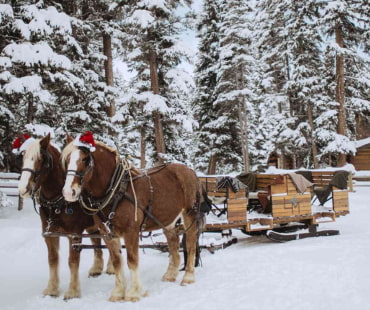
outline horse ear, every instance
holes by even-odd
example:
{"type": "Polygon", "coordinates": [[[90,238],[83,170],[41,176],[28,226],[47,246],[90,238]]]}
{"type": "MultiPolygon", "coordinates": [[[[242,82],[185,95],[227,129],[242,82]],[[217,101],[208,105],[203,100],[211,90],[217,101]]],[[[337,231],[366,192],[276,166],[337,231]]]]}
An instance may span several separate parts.
{"type": "Polygon", "coordinates": [[[66,144],[68,144],[74,140],[74,138],[70,135],[67,133],[66,134],[66,144]]]}
{"type": "Polygon", "coordinates": [[[40,140],[40,144],[41,148],[46,149],[47,149],[48,145],[49,147],[50,141],[50,133],[47,134],[49,135],[47,135],[43,138],[40,140]]]}

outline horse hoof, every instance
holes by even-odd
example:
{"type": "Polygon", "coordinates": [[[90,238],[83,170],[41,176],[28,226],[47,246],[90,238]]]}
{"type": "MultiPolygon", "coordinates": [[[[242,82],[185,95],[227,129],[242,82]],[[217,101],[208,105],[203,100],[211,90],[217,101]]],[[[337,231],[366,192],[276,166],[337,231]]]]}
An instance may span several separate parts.
{"type": "Polygon", "coordinates": [[[64,300],[69,300],[75,298],[79,298],[81,297],[81,293],[78,291],[67,291],[64,296],[64,300]]]}
{"type": "Polygon", "coordinates": [[[88,277],[91,278],[89,277],[93,278],[97,277],[101,275],[101,272],[89,272],[89,273],[88,277]]]}
{"type": "Polygon", "coordinates": [[[48,288],[43,291],[43,296],[57,297],[59,297],[60,293],[58,289],[48,289],[48,288]]]}
{"type": "Polygon", "coordinates": [[[125,301],[136,302],[140,300],[140,297],[136,296],[126,296],[124,299],[125,301]]]}
{"type": "Polygon", "coordinates": [[[167,282],[174,282],[176,281],[176,277],[172,277],[164,275],[162,278],[162,281],[167,282]]]}
{"type": "Polygon", "coordinates": [[[108,300],[112,302],[118,302],[126,300],[121,296],[110,296],[108,300]]]}
{"type": "Polygon", "coordinates": [[[185,275],[183,279],[182,278],[181,286],[186,286],[186,285],[194,283],[195,281],[194,275],[185,275]]]}

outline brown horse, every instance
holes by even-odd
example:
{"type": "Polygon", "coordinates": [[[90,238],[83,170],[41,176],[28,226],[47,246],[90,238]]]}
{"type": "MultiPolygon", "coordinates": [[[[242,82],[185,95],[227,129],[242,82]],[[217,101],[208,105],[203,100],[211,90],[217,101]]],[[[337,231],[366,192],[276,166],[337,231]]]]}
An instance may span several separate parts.
{"type": "Polygon", "coordinates": [[[162,229],[167,239],[170,255],[169,266],[161,280],[175,282],[179,271],[180,257],[178,252],[179,244],[179,238],[176,228],[177,221],[182,217],[186,234],[187,253],[188,257],[181,285],[189,284],[194,282],[194,267],[199,214],[199,184],[197,176],[192,170],[181,164],[171,164],[160,166],[144,171],[140,171],[127,165],[125,160],[120,161],[119,157],[116,151],[97,141],[93,153],[87,148],[77,146],[73,143],[68,144],[62,153],[62,160],[67,170],[66,182],[63,190],[63,194],[66,200],[71,202],[79,200],[88,210],[96,212],[95,218],[97,222],[104,222],[106,227],[110,227],[112,234],[117,237],[123,237],[127,252],[127,261],[131,276],[130,287],[126,292],[126,286],[119,249],[107,244],[109,249],[116,276],[115,287],[110,296],[110,301],[125,300],[138,301],[143,295],[142,287],[139,277],[138,267],[139,263],[139,240],[140,232],[162,229]],[[119,189],[114,191],[118,198],[111,201],[106,198],[114,184],[119,185],[119,189]],[[118,167],[122,168],[123,179],[112,184],[111,180],[116,178],[118,167]]]}
{"type": "MultiPolygon", "coordinates": [[[[70,244],[69,255],[70,279],[69,288],[65,294],[63,299],[68,299],[80,297],[80,289],[79,276],[78,272],[80,259],[80,252],[72,249],[72,240],[79,242],[81,238],[72,238],[72,234],[76,234],[81,235],[85,229],[88,233],[94,233],[98,231],[92,218],[84,212],[78,203],[69,204],[64,199],[62,195],[62,189],[64,182],[65,175],[60,163],[60,153],[55,147],[50,144],[50,135],[41,139],[37,139],[28,146],[25,151],[23,157],[23,164],[22,171],[19,183],[19,192],[22,197],[28,197],[31,195],[36,195],[40,205],[39,209],[43,234],[52,233],[70,234],[69,239],[70,244]]],[[[59,294],[59,273],[58,269],[59,259],[59,236],[54,237],[44,237],[48,251],[49,275],[48,285],[43,294],[57,297],[59,294]]],[[[94,263],[89,272],[89,276],[96,276],[100,275],[103,269],[103,260],[102,249],[97,249],[94,254],[94,263]]],[[[91,238],[92,243],[96,245],[100,245],[102,240],[95,238],[91,238]]],[[[107,273],[112,273],[112,267],[108,267],[107,273]]]]}

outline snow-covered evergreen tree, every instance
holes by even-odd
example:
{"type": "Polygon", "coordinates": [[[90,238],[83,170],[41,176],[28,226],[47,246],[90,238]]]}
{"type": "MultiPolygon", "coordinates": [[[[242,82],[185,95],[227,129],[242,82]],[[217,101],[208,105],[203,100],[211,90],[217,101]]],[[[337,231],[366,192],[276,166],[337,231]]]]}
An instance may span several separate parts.
{"type": "Polygon", "coordinates": [[[141,153],[136,156],[143,158],[142,165],[152,165],[155,159],[174,161],[187,161],[188,152],[187,148],[190,142],[186,141],[186,136],[193,127],[191,112],[189,106],[193,84],[191,76],[179,67],[180,62],[190,59],[189,48],[185,46],[180,36],[186,25],[184,17],[179,14],[177,10],[181,6],[190,5],[191,1],[166,1],[133,1],[124,7],[124,17],[122,21],[122,28],[126,35],[124,44],[127,49],[127,56],[128,66],[137,72],[131,83],[131,92],[128,98],[129,109],[134,123],[131,128],[141,133],[141,153]],[[151,145],[156,150],[156,154],[150,153],[151,145]],[[147,155],[150,162],[143,163],[147,155]],[[163,132],[163,138],[162,142],[160,136],[163,132]],[[165,150],[165,154],[157,154],[165,150]]]}
{"type": "Polygon", "coordinates": [[[62,51],[75,44],[72,34],[71,19],[64,13],[58,11],[55,6],[46,7],[41,1],[31,5],[29,1],[19,1],[10,5],[4,4],[0,6],[1,47],[0,56],[0,104],[3,110],[5,118],[0,122],[4,125],[1,139],[2,149],[9,150],[11,142],[9,139],[13,139],[16,134],[24,130],[25,124],[30,123],[36,120],[41,120],[45,123],[56,125],[61,119],[61,104],[68,94],[68,91],[80,80],[72,73],[73,63],[62,51]]]}
{"type": "Polygon", "coordinates": [[[258,74],[255,56],[256,50],[252,48],[253,26],[251,18],[251,9],[246,1],[235,0],[237,1],[222,1],[221,19],[220,28],[220,67],[218,72],[217,87],[216,85],[217,98],[215,105],[217,112],[217,117],[218,137],[216,146],[222,155],[221,165],[230,171],[249,171],[250,162],[249,153],[249,140],[248,133],[252,127],[250,125],[254,111],[255,92],[254,88],[256,79],[256,74],[258,74]]]}
{"type": "Polygon", "coordinates": [[[197,37],[199,38],[198,55],[198,59],[195,68],[196,94],[193,105],[195,118],[199,125],[197,132],[196,168],[203,172],[214,174],[216,171],[216,166],[217,158],[220,154],[216,147],[217,132],[217,128],[212,125],[216,119],[216,109],[214,105],[217,97],[216,93],[217,75],[219,64],[219,37],[220,5],[219,0],[204,0],[201,14],[200,14],[197,27],[197,37]]]}
{"type": "Polygon", "coordinates": [[[327,2],[322,12],[321,20],[322,30],[325,34],[327,39],[327,50],[326,57],[331,57],[333,65],[333,71],[335,68],[335,90],[329,88],[334,86],[329,84],[327,92],[334,93],[332,100],[336,102],[336,133],[329,138],[329,142],[323,151],[324,154],[338,154],[338,164],[341,165],[345,162],[345,154],[354,154],[355,150],[354,144],[350,142],[350,138],[354,139],[356,132],[356,120],[358,116],[362,117],[368,115],[370,111],[368,87],[369,85],[369,56],[364,53],[366,34],[369,30],[370,22],[368,10],[369,6],[368,1],[354,0],[346,1],[338,0],[340,1],[327,2]]]}
{"type": "Polygon", "coordinates": [[[112,85],[107,85],[104,74],[103,33],[109,31],[110,19],[105,16],[110,15],[109,7],[110,1],[75,1],[61,0],[56,2],[42,1],[19,1],[0,5],[1,48],[0,61],[0,104],[4,117],[0,122],[3,147],[9,153],[10,142],[6,137],[12,140],[17,133],[24,130],[26,124],[35,123],[44,123],[54,128],[58,139],[64,139],[65,131],[75,134],[85,130],[91,130],[100,138],[107,137],[108,132],[113,132],[111,121],[107,114],[107,107],[118,92],[112,85]]]}

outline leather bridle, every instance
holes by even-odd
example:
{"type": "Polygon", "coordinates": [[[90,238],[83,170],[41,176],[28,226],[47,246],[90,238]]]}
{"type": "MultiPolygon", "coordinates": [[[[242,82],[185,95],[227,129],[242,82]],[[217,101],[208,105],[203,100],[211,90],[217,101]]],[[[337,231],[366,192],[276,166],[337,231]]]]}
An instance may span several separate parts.
{"type": "Polygon", "coordinates": [[[94,168],[94,162],[93,157],[90,151],[81,147],[79,147],[80,150],[84,152],[88,152],[88,161],[89,161],[85,169],[80,172],[76,170],[72,170],[70,169],[66,171],[66,175],[68,176],[68,175],[80,178],[80,186],[82,187],[84,180],[84,178],[88,172],[94,168]]]}
{"type": "Polygon", "coordinates": [[[53,168],[53,163],[52,158],[49,152],[45,150],[42,150],[41,153],[43,162],[40,168],[40,169],[37,170],[29,168],[23,168],[21,169],[21,173],[24,172],[30,172],[34,177],[34,182],[37,183],[37,180],[41,173],[44,168],[48,170],[48,169],[53,168]],[[46,157],[46,161],[45,159],[46,157]]]}

